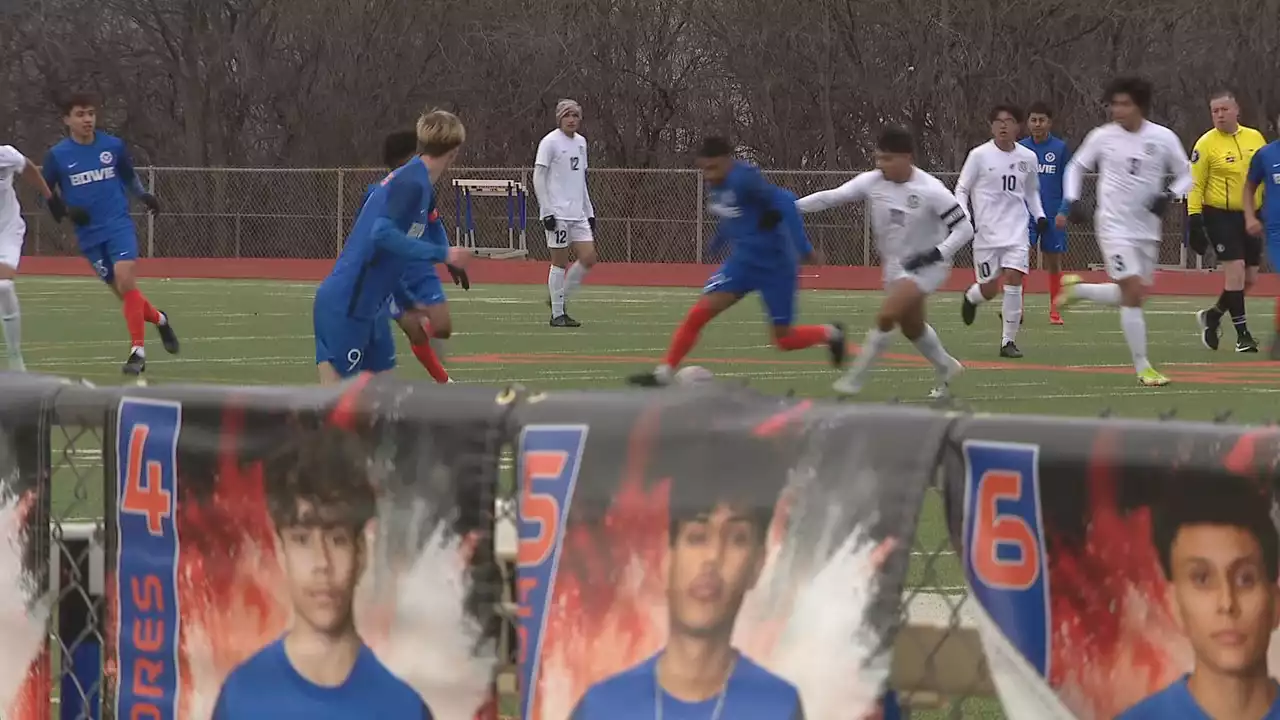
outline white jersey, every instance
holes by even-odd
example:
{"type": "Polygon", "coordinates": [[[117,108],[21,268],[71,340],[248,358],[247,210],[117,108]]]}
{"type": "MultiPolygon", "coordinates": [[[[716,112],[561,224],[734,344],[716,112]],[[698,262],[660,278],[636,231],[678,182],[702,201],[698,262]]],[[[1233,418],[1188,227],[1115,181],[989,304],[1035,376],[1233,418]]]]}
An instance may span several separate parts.
{"type": "Polygon", "coordinates": [[[545,187],[538,187],[544,183],[534,182],[541,214],[555,216],[558,220],[579,221],[595,216],[586,186],[587,156],[587,140],[581,133],[575,133],[572,137],[558,129],[550,132],[539,142],[535,162],[535,179],[537,179],[539,168],[545,168],[545,187]]]}
{"type": "Polygon", "coordinates": [[[1080,199],[1084,174],[1096,168],[1099,174],[1097,193],[1098,201],[1095,216],[1095,231],[1100,242],[1131,241],[1158,242],[1161,236],[1161,218],[1150,212],[1149,205],[1166,189],[1179,196],[1185,195],[1193,186],[1189,161],[1178,137],[1166,127],[1145,120],[1136,132],[1128,131],[1118,124],[1110,123],[1097,127],[1087,135],[1069,163],[1064,180],[1064,199],[1068,202],[1080,199]],[[1174,177],[1172,184],[1166,187],[1166,179],[1171,173],[1174,177]]]}
{"type": "MultiPolygon", "coordinates": [[[[918,168],[913,168],[911,177],[901,184],[886,179],[879,170],[864,172],[837,188],[812,194],[797,201],[797,209],[803,213],[816,212],[840,205],[866,200],[879,253],[885,266],[898,266],[909,257],[941,246],[954,236],[960,238],[955,244],[962,246],[972,235],[965,213],[949,190],[937,178],[918,168]]],[[[949,258],[951,254],[944,250],[944,255],[949,258]]]]}
{"type": "Polygon", "coordinates": [[[1001,150],[993,140],[972,149],[966,159],[956,185],[955,198],[967,212],[971,206],[976,231],[974,241],[975,250],[1027,245],[1029,219],[1045,217],[1039,193],[1038,158],[1034,151],[1016,142],[1010,151],[1001,150]]]}
{"type": "Polygon", "coordinates": [[[0,149],[0,237],[14,235],[21,237],[25,230],[25,225],[14,187],[15,176],[24,170],[27,162],[25,156],[13,147],[4,144],[0,149]]]}

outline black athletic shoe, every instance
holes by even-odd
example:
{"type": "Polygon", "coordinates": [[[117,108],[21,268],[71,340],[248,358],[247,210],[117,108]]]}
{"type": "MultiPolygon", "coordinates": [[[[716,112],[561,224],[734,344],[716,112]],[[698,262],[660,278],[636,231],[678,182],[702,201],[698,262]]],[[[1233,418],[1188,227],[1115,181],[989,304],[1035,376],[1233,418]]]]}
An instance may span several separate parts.
{"type": "Polygon", "coordinates": [[[1004,344],[1001,348],[999,353],[1001,357],[1015,359],[1022,358],[1023,354],[1019,349],[1014,342],[1011,341],[1004,344]]]}
{"type": "Polygon", "coordinates": [[[131,351],[128,359],[121,369],[124,375],[135,377],[141,376],[145,372],[146,364],[145,357],[135,349],[131,351]]]}
{"type": "Polygon", "coordinates": [[[1280,333],[1277,333],[1273,339],[1270,348],[1269,357],[1273,360],[1280,361],[1280,333]]]}
{"type": "Polygon", "coordinates": [[[575,320],[566,314],[563,314],[557,317],[553,317],[550,321],[549,325],[552,327],[567,328],[576,328],[581,326],[581,323],[575,320]]]}
{"type": "Polygon", "coordinates": [[[180,345],[178,337],[171,323],[168,315],[162,311],[159,312],[164,322],[157,327],[164,349],[170,354],[178,354],[180,350],[180,345]]]}
{"type": "Polygon", "coordinates": [[[846,330],[845,325],[841,323],[830,323],[834,331],[827,342],[829,350],[831,362],[834,368],[842,368],[847,358],[846,330]]]}
{"type": "Polygon", "coordinates": [[[1235,349],[1236,353],[1259,353],[1259,348],[1258,342],[1253,338],[1251,334],[1245,334],[1238,337],[1235,349]]]}
{"type": "Polygon", "coordinates": [[[660,387],[668,385],[670,382],[669,378],[665,378],[655,371],[651,371],[630,376],[627,381],[629,385],[641,387],[660,387]]]}
{"type": "Polygon", "coordinates": [[[1208,309],[1197,311],[1196,317],[1200,330],[1200,334],[1203,345],[1208,349],[1216,351],[1219,347],[1221,331],[1221,316],[1208,309]]]}
{"type": "Polygon", "coordinates": [[[972,325],[976,318],[977,305],[973,303],[965,296],[963,296],[961,316],[965,325],[972,325]]]}

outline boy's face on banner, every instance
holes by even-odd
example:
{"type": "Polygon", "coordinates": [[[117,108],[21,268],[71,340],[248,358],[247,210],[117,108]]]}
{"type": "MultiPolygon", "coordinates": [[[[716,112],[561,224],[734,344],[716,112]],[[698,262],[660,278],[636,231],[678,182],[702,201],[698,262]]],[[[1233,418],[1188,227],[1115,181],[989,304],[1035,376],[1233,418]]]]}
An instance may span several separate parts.
{"type": "Polygon", "coordinates": [[[317,632],[335,634],[345,631],[352,621],[355,589],[363,572],[364,560],[363,536],[347,524],[321,521],[323,513],[316,513],[307,501],[299,501],[298,517],[303,520],[292,527],[281,528],[282,560],[296,617],[317,632]]]}
{"type": "Polygon", "coordinates": [[[1277,606],[1280,590],[1269,580],[1259,542],[1247,529],[1226,525],[1199,524],[1183,526],[1179,531],[1171,549],[1170,565],[1179,621],[1194,648],[1197,664],[1203,663],[1220,673],[1232,674],[1252,671],[1265,662],[1271,633],[1280,618],[1277,606]]]}
{"type": "Polygon", "coordinates": [[[729,636],[745,595],[754,585],[761,571],[765,557],[764,529],[744,510],[719,505],[713,511],[682,522],[673,541],[670,553],[668,597],[672,631],[702,637],[729,636]]]}

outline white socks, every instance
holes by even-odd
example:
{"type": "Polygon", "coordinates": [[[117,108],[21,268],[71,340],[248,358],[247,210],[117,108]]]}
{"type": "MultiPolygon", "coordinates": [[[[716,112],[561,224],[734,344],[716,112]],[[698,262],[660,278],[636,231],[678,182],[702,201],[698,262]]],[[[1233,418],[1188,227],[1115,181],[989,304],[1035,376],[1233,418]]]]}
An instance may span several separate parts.
{"type": "Polygon", "coordinates": [[[921,336],[912,341],[917,350],[932,364],[939,376],[945,376],[957,362],[950,356],[941,343],[940,339],[931,325],[926,324],[924,331],[921,336]]]}
{"type": "Polygon", "coordinates": [[[846,374],[846,378],[860,386],[863,377],[871,368],[880,355],[887,349],[892,338],[892,332],[883,332],[873,327],[868,332],[863,345],[854,362],[846,374]]]}
{"type": "Polygon", "coordinates": [[[1136,372],[1140,374],[1151,367],[1147,357],[1147,337],[1145,319],[1142,307],[1120,307],[1120,314],[1121,326],[1127,343],[1129,347],[1136,372]]]}
{"type": "Polygon", "coordinates": [[[1003,289],[1002,314],[1003,321],[1002,346],[1015,341],[1022,320],[1023,310],[1023,290],[1022,286],[1005,285],[1003,289]]]}
{"type": "Polygon", "coordinates": [[[26,369],[21,350],[21,322],[20,309],[15,284],[12,280],[0,280],[0,324],[7,350],[8,366],[10,370],[21,372],[26,369]]]}
{"type": "Polygon", "coordinates": [[[566,274],[564,288],[564,296],[566,300],[574,295],[581,285],[583,280],[589,269],[579,261],[575,261],[568,269],[566,274]]]}
{"type": "Polygon", "coordinates": [[[1076,284],[1070,292],[1076,297],[1095,303],[1112,306],[1120,305],[1121,294],[1120,287],[1113,283],[1092,283],[1088,284],[1076,284]]]}
{"type": "Polygon", "coordinates": [[[552,306],[552,317],[558,317],[564,314],[564,309],[566,290],[566,269],[553,265],[550,268],[548,279],[548,288],[552,306]]]}
{"type": "Polygon", "coordinates": [[[980,305],[986,302],[988,300],[982,295],[980,285],[975,282],[965,291],[965,296],[973,305],[980,305]]]}

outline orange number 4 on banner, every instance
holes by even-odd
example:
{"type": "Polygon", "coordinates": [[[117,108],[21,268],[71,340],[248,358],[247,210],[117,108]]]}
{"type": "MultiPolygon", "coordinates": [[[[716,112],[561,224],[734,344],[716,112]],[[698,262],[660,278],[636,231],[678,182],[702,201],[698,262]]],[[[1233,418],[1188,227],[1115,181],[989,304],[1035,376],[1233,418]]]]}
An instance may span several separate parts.
{"type": "Polygon", "coordinates": [[[1022,516],[1000,512],[1000,502],[1016,502],[1023,497],[1023,476],[1017,472],[1000,470],[985,472],[980,477],[974,504],[974,527],[970,553],[971,567],[980,582],[993,589],[1022,590],[1030,588],[1038,578],[1041,564],[1036,533],[1022,516]],[[1002,546],[1013,550],[1016,558],[1001,557],[1000,550],[1002,546]]]}
{"type": "Polygon", "coordinates": [[[120,503],[121,512],[146,518],[149,533],[154,536],[162,536],[164,532],[164,521],[171,516],[171,492],[163,488],[161,463],[153,460],[143,463],[145,445],[149,434],[149,427],[141,424],[134,426],[130,435],[124,488],[120,503]]]}

